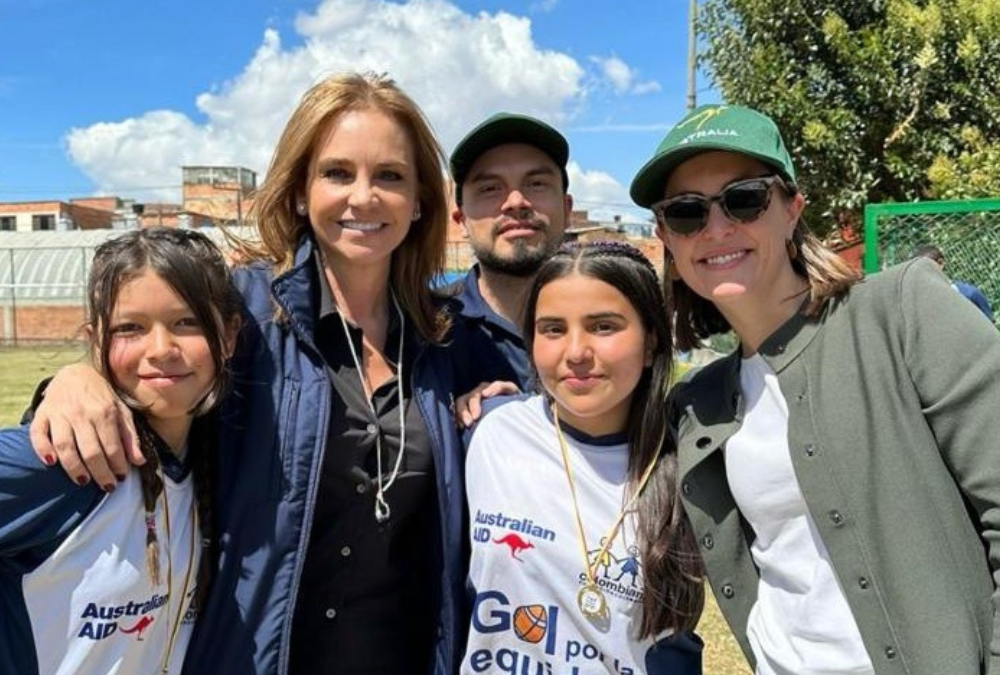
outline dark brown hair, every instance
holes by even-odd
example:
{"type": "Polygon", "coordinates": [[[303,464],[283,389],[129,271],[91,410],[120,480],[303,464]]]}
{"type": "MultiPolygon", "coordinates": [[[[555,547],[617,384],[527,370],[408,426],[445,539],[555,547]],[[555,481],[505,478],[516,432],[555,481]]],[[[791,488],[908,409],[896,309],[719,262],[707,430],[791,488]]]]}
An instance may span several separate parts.
{"type": "Polygon", "coordinates": [[[637,488],[642,475],[655,456],[660,455],[656,467],[637,501],[639,550],[643,568],[643,604],[638,637],[653,637],[667,629],[690,630],[696,626],[704,605],[703,569],[695,538],[683,510],[677,486],[677,455],[673,436],[669,432],[666,399],[672,372],[671,332],[657,275],[651,264],[639,250],[623,242],[601,242],[564,244],[540,269],[527,300],[523,329],[527,351],[531,355],[533,351],[537,303],[540,292],[549,283],[576,273],[607,283],[628,299],[640,317],[653,363],[645,369],[633,392],[627,423],[629,454],[629,495],[637,488]]]}
{"type": "MultiPolygon", "coordinates": [[[[209,392],[190,412],[196,416],[204,415],[217,404],[228,386],[227,335],[239,321],[241,303],[219,250],[206,236],[194,231],[162,227],[130,231],[97,247],[90,272],[87,294],[91,349],[95,364],[122,400],[134,410],[140,448],[147,462],[139,468],[147,523],[147,562],[151,578],[159,584],[158,539],[155,524],[156,504],[163,490],[158,449],[165,450],[165,445],[145,420],[142,405],[123,388],[116,378],[110,364],[113,318],[119,292],[124,285],[147,271],[155,273],[186,303],[201,327],[213,360],[215,380],[209,392]]],[[[214,457],[210,451],[215,435],[207,430],[196,433],[193,425],[189,448],[203,547],[202,561],[198,571],[198,603],[202,599],[208,586],[212,561],[207,549],[213,539],[211,496],[214,457]]]]}

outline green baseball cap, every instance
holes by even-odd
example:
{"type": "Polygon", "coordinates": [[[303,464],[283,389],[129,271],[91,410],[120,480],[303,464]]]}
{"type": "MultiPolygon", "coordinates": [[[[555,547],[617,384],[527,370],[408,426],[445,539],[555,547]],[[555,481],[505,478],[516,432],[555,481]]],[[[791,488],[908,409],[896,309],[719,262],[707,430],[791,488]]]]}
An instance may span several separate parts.
{"type": "Polygon", "coordinates": [[[459,142],[450,157],[450,169],[455,185],[457,203],[461,204],[461,190],[469,170],[478,158],[489,150],[497,146],[510,143],[522,143],[536,147],[550,157],[560,169],[562,177],[564,189],[568,189],[568,178],[566,169],[569,153],[568,142],[556,129],[538,119],[529,116],[504,112],[493,115],[478,125],[459,142]]]}
{"type": "Polygon", "coordinates": [[[630,194],[635,204],[648,208],[663,197],[665,184],[670,174],[677,166],[695,155],[708,151],[728,151],[750,156],[772,167],[791,185],[795,185],[795,170],[776,124],[770,118],[752,109],[740,106],[711,104],[699,107],[689,113],[671,129],[657,148],[653,157],[638,172],[631,183],[630,194]]]}

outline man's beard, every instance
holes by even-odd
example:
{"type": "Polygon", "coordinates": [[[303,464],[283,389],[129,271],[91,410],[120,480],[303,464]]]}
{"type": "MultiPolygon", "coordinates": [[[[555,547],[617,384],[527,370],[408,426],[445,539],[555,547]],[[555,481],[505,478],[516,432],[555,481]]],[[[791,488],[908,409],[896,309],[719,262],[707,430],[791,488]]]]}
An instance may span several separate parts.
{"type": "Polygon", "coordinates": [[[480,250],[473,246],[474,253],[480,265],[489,271],[515,277],[525,278],[534,275],[545,261],[551,257],[561,242],[548,241],[545,246],[533,248],[527,242],[513,242],[513,251],[510,256],[504,257],[497,255],[493,249],[480,250]]]}

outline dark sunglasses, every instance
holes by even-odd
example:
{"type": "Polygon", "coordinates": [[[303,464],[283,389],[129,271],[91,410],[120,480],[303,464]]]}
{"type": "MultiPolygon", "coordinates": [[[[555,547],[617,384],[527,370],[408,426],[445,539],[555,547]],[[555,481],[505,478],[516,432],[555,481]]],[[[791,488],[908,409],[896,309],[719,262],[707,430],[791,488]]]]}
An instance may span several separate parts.
{"type": "Polygon", "coordinates": [[[692,236],[706,227],[712,202],[718,202],[723,212],[730,220],[745,223],[754,221],[769,208],[771,196],[771,187],[777,183],[787,192],[792,193],[790,188],[778,175],[772,175],[735,181],[726,185],[717,195],[707,196],[695,193],[685,193],[662,200],[651,205],[651,209],[660,225],[681,236],[692,236]]]}

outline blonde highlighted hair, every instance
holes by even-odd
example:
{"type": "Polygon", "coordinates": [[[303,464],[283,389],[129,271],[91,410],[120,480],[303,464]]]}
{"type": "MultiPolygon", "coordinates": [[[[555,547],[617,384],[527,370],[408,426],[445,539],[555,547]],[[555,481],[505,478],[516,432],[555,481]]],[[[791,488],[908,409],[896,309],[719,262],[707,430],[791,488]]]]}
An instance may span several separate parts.
{"type": "Polygon", "coordinates": [[[432,341],[439,341],[447,328],[446,316],[435,308],[430,289],[431,281],[444,271],[448,215],[448,201],[444,172],[444,155],[419,107],[388,76],[372,73],[353,73],[329,77],[316,84],[307,91],[287,122],[275,150],[264,182],[256,193],[251,215],[256,224],[261,242],[258,246],[243,245],[245,260],[267,260],[279,274],[291,267],[296,246],[303,235],[310,231],[309,219],[296,212],[296,198],[306,191],[312,154],[333,122],[349,111],[374,110],[393,118],[405,131],[412,144],[417,167],[419,218],[413,222],[405,239],[393,253],[389,283],[392,291],[422,337],[432,341]]]}

